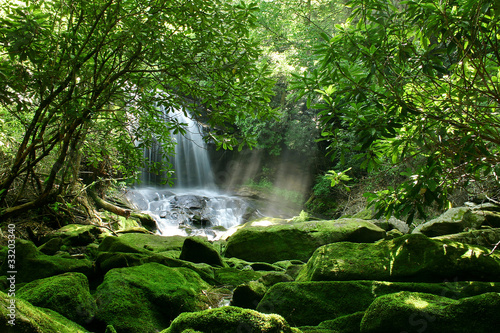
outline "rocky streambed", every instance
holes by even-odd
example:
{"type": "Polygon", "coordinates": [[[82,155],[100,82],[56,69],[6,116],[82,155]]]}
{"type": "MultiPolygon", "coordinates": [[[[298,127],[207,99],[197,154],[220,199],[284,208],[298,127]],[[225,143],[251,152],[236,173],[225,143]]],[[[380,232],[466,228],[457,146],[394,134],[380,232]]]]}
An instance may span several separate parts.
{"type": "MultiPolygon", "coordinates": [[[[316,332],[320,333],[383,332],[495,332],[500,325],[500,253],[490,253],[492,246],[500,240],[500,216],[495,205],[455,208],[409,233],[407,226],[394,219],[385,221],[348,218],[336,220],[304,221],[264,218],[239,226],[217,241],[209,241],[204,237],[160,236],[139,228],[136,221],[123,218],[115,222],[115,234],[92,225],[68,225],[41,239],[40,244],[20,239],[16,239],[15,326],[10,326],[9,274],[3,276],[0,295],[0,326],[3,332],[131,332],[143,333],[206,332],[316,332]]],[[[8,247],[3,247],[0,252],[2,274],[8,272],[8,247]]]]}

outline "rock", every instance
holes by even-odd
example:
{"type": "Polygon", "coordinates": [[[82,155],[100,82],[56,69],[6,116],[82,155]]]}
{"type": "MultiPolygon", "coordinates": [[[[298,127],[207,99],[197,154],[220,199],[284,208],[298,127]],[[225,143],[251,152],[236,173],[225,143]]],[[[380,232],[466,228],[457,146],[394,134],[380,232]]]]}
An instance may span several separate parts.
{"type": "Polygon", "coordinates": [[[139,266],[148,263],[158,263],[170,267],[183,267],[188,268],[199,274],[206,282],[213,284],[217,283],[214,277],[214,268],[207,264],[201,263],[194,263],[182,260],[169,256],[174,251],[168,251],[170,252],[157,254],[155,253],[150,254],[144,253],[125,253],[101,252],[97,257],[96,264],[101,273],[105,273],[114,268],[139,266]]]}
{"type": "Polygon", "coordinates": [[[407,223],[394,217],[395,216],[391,216],[389,219],[383,218],[381,218],[378,220],[373,221],[373,223],[386,231],[394,230],[398,230],[399,231],[403,234],[407,234],[409,231],[409,227],[407,223]]]}
{"type": "Polygon", "coordinates": [[[59,238],[62,242],[63,245],[72,246],[83,246],[87,245],[96,241],[98,237],[101,233],[101,230],[97,226],[91,225],[69,224],[61,228],[50,233],[42,238],[42,242],[47,242],[55,238],[59,238]]]}
{"type": "Polygon", "coordinates": [[[182,248],[181,253],[179,258],[183,260],[190,261],[196,263],[206,263],[213,266],[218,266],[222,267],[224,264],[220,255],[209,242],[205,240],[198,237],[189,237],[185,239],[182,248]]]}
{"type": "Polygon", "coordinates": [[[500,295],[496,293],[488,293],[468,298],[457,300],[425,293],[401,292],[378,297],[368,308],[362,320],[360,329],[362,333],[399,333],[403,331],[414,332],[451,332],[458,333],[481,332],[490,332],[497,331],[500,326],[500,318],[497,314],[500,310],[500,295]]]}
{"type": "Polygon", "coordinates": [[[471,231],[448,235],[441,236],[437,237],[433,237],[433,239],[444,241],[448,241],[459,242],[472,245],[477,245],[492,248],[496,243],[500,241],[500,228],[487,229],[471,230],[471,231]]]}
{"type": "Polygon", "coordinates": [[[324,321],[318,325],[318,328],[323,329],[328,329],[333,332],[352,333],[360,333],[360,325],[362,320],[365,313],[364,311],[359,311],[361,312],[356,312],[352,314],[336,318],[336,319],[324,321]]]}
{"type": "Polygon", "coordinates": [[[266,287],[269,287],[274,285],[280,282],[292,282],[294,279],[289,275],[283,272],[269,272],[259,278],[258,282],[259,282],[263,283],[266,287]]]}
{"type": "Polygon", "coordinates": [[[476,229],[482,225],[485,220],[484,216],[474,213],[469,207],[459,207],[455,208],[452,208],[448,210],[440,216],[430,221],[417,226],[411,233],[421,233],[430,237],[434,237],[448,234],[452,234],[461,232],[468,228],[476,229]]]}
{"type": "Polygon", "coordinates": [[[386,235],[385,239],[388,240],[403,236],[404,234],[400,231],[396,229],[392,229],[386,233],[386,235]]]}
{"type": "Polygon", "coordinates": [[[98,287],[95,296],[98,307],[97,318],[109,325],[113,325],[117,332],[129,333],[134,332],[155,332],[167,327],[176,316],[185,311],[195,311],[203,309],[205,305],[201,302],[202,290],[208,288],[208,284],[201,279],[199,275],[187,268],[172,268],[156,263],[149,263],[140,266],[112,269],[105,275],[103,283],[98,287]]]}
{"type": "Polygon", "coordinates": [[[306,260],[311,256],[315,249],[322,245],[341,241],[364,242],[373,242],[385,237],[385,231],[376,226],[371,222],[359,219],[341,219],[333,221],[325,221],[305,222],[289,224],[282,224],[267,226],[250,226],[242,228],[228,238],[227,246],[225,254],[226,257],[235,257],[249,261],[273,263],[278,261],[291,259],[306,260]]]}
{"type": "Polygon", "coordinates": [[[278,283],[269,289],[257,307],[257,311],[265,313],[276,313],[281,315],[291,324],[296,326],[317,325],[326,320],[331,320],[358,312],[366,310],[377,297],[402,291],[423,292],[456,299],[473,296],[488,292],[500,292],[500,283],[488,282],[462,282],[458,281],[435,283],[392,282],[372,281],[320,281],[316,282],[300,282],[278,283]]]}
{"type": "Polygon", "coordinates": [[[241,284],[249,282],[254,280],[258,280],[265,272],[260,272],[254,271],[250,269],[244,270],[233,268],[220,268],[215,271],[215,278],[221,285],[225,285],[235,287],[241,284]]]}
{"type": "MultiPolygon", "coordinates": [[[[16,239],[16,282],[19,283],[27,282],[68,272],[79,272],[84,274],[88,277],[93,277],[94,273],[94,267],[92,261],[85,259],[74,259],[57,256],[51,256],[41,253],[32,242],[21,239],[16,239]]],[[[3,260],[1,271],[6,272],[10,270],[7,266],[7,261],[3,260]]]]}
{"type": "Polygon", "coordinates": [[[0,327],[3,327],[1,332],[12,333],[23,333],[27,332],[32,333],[85,333],[89,332],[79,325],[73,322],[56,312],[49,309],[41,308],[34,306],[28,302],[20,298],[15,298],[15,305],[12,306],[11,299],[7,294],[0,291],[0,327]],[[10,325],[9,321],[15,318],[15,326],[10,325]]]}
{"type": "Polygon", "coordinates": [[[255,309],[263,297],[267,289],[262,283],[256,281],[252,281],[245,284],[240,285],[236,287],[233,293],[233,297],[230,305],[251,309],[255,309]]]}
{"type": "Polygon", "coordinates": [[[66,273],[63,274],[33,281],[20,288],[16,294],[16,296],[25,300],[38,307],[48,308],[57,312],[69,319],[83,326],[90,323],[94,317],[97,309],[94,299],[90,293],[88,281],[85,275],[78,273],[66,273]]]}
{"type": "Polygon", "coordinates": [[[273,314],[263,314],[252,310],[229,306],[220,308],[206,310],[199,312],[191,313],[185,312],[178,316],[172,323],[169,328],[160,333],[178,333],[195,332],[209,333],[213,332],[222,333],[248,332],[285,333],[300,333],[299,329],[291,328],[281,316],[273,314]]]}
{"type": "Polygon", "coordinates": [[[164,236],[148,234],[132,233],[125,233],[127,234],[122,234],[117,237],[111,236],[104,238],[104,239],[99,246],[98,250],[102,252],[114,252],[137,253],[157,253],[175,250],[180,251],[182,247],[185,237],[181,236],[164,236]]]}
{"type": "Polygon", "coordinates": [[[495,253],[490,256],[485,256],[490,250],[486,248],[456,242],[435,240],[420,234],[410,234],[390,240],[380,241],[374,244],[345,242],[328,244],[317,249],[309,261],[300,272],[297,281],[328,281],[351,280],[371,280],[394,281],[438,282],[457,277],[463,280],[500,281],[500,255],[495,253]]]}

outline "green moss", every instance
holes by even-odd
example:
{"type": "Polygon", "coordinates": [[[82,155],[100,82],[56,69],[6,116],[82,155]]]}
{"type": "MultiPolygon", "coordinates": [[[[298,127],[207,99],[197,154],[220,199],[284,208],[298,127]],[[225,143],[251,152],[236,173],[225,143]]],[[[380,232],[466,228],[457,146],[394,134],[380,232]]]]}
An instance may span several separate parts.
{"type": "Polygon", "coordinates": [[[231,305],[237,306],[242,308],[255,309],[264,295],[267,289],[265,285],[259,282],[255,281],[250,281],[250,282],[240,285],[234,289],[231,305]]]}
{"type": "Polygon", "coordinates": [[[2,327],[2,332],[13,333],[23,333],[27,332],[34,333],[84,333],[88,332],[84,328],[64,317],[58,313],[49,309],[39,308],[22,299],[17,298],[15,304],[15,326],[9,325],[10,316],[10,311],[9,307],[11,298],[6,294],[0,291],[0,327],[2,327]]]}
{"type": "Polygon", "coordinates": [[[205,263],[209,264],[213,266],[218,266],[222,267],[224,264],[220,255],[211,244],[206,240],[202,238],[198,237],[189,237],[185,239],[183,244],[181,253],[179,259],[190,261],[196,263],[205,263]]]}
{"type": "Polygon", "coordinates": [[[117,237],[105,237],[99,247],[99,251],[106,252],[142,253],[156,253],[173,250],[181,251],[185,237],[179,236],[171,236],[167,237],[158,235],[135,233],[125,233],[127,234],[122,234],[117,237]]]}
{"type": "Polygon", "coordinates": [[[67,318],[79,324],[84,325],[89,323],[93,318],[97,309],[95,302],[89,291],[88,281],[85,275],[78,273],[66,273],[64,274],[37,280],[31,282],[19,289],[17,296],[24,299],[34,305],[37,306],[51,309],[63,315],[67,318]]]}
{"type": "Polygon", "coordinates": [[[298,281],[360,280],[367,279],[390,281],[399,281],[438,282],[458,276],[465,280],[500,281],[500,258],[498,254],[487,256],[483,255],[489,252],[487,248],[455,242],[434,240],[420,234],[402,236],[395,239],[380,241],[374,244],[362,244],[347,242],[329,244],[318,248],[297,277],[298,281]]]}
{"type": "Polygon", "coordinates": [[[402,292],[379,297],[368,308],[361,322],[361,333],[398,333],[402,331],[407,331],[450,332],[458,333],[479,332],[492,332],[498,330],[500,319],[498,315],[500,308],[500,295],[496,293],[488,293],[468,298],[457,300],[425,293],[402,292]]]}
{"type": "Polygon", "coordinates": [[[113,325],[117,331],[125,333],[140,332],[153,332],[166,327],[180,313],[184,311],[194,311],[202,309],[206,306],[201,302],[202,290],[209,288],[208,284],[201,279],[199,275],[187,268],[173,268],[155,263],[149,263],[140,266],[112,269],[106,274],[103,282],[97,289],[95,296],[98,307],[97,317],[109,325],[113,325]]]}
{"type": "Polygon", "coordinates": [[[234,287],[244,283],[259,279],[266,272],[259,272],[251,270],[241,270],[234,268],[221,268],[215,270],[215,279],[222,285],[226,285],[234,287]]]}
{"type": "Polygon", "coordinates": [[[239,229],[236,233],[229,237],[225,254],[228,257],[235,257],[254,262],[259,261],[270,263],[290,259],[307,260],[313,253],[315,249],[322,245],[340,241],[372,242],[385,237],[385,231],[371,223],[360,219],[343,219],[332,221],[320,221],[260,226],[250,226],[239,229]]]}
{"type": "MultiPolygon", "coordinates": [[[[17,269],[16,280],[17,283],[29,282],[34,280],[52,276],[68,272],[79,272],[84,274],[88,277],[94,276],[94,266],[92,261],[85,259],[79,259],[65,258],[57,256],[51,256],[41,253],[32,242],[20,239],[16,239],[16,271],[17,269]]],[[[7,263],[5,261],[0,269],[4,272],[8,271],[7,263]]]]}
{"type": "Polygon", "coordinates": [[[217,308],[194,313],[183,313],[174,320],[168,329],[161,332],[164,333],[182,333],[190,329],[201,332],[208,333],[214,332],[221,333],[248,332],[283,333],[288,333],[297,332],[297,330],[293,330],[282,317],[274,314],[264,314],[251,310],[228,306],[230,307],[217,308]]]}
{"type": "Polygon", "coordinates": [[[69,224],[49,234],[43,238],[43,242],[46,242],[50,240],[55,238],[59,238],[62,242],[62,244],[69,246],[83,246],[91,243],[97,240],[98,237],[101,233],[101,229],[96,226],[92,225],[73,224],[69,224]]]}
{"type": "Polygon", "coordinates": [[[327,329],[337,332],[348,333],[360,333],[360,325],[364,315],[364,311],[359,311],[361,312],[356,312],[352,314],[336,318],[332,320],[328,320],[321,323],[317,327],[327,329]]]}
{"type": "Polygon", "coordinates": [[[317,325],[324,321],[334,319],[361,311],[365,311],[368,307],[377,297],[402,291],[421,292],[454,298],[464,298],[488,292],[500,292],[500,283],[486,282],[457,282],[431,283],[396,282],[366,281],[322,281],[318,282],[296,282],[278,283],[269,289],[257,307],[257,311],[265,313],[276,313],[281,315],[291,324],[296,326],[317,325]]]}

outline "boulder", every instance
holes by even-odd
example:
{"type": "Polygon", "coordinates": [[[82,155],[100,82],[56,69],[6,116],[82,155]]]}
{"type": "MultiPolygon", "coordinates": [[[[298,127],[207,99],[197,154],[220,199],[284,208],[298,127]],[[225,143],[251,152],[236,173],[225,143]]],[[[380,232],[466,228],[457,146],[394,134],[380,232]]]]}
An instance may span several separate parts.
{"type": "Polygon", "coordinates": [[[452,280],[457,277],[462,280],[500,281],[500,254],[494,253],[488,257],[489,249],[457,242],[435,240],[421,234],[410,234],[390,240],[384,240],[373,244],[344,242],[328,244],[317,249],[311,258],[300,272],[297,281],[304,281],[376,280],[391,281],[440,282],[446,279],[452,280]]]}
{"type": "Polygon", "coordinates": [[[28,302],[20,298],[15,298],[15,303],[11,303],[12,299],[7,294],[0,291],[0,327],[2,327],[2,332],[11,333],[23,333],[27,332],[32,333],[87,333],[87,330],[56,312],[49,309],[41,308],[34,306],[28,302]],[[14,322],[10,321],[15,318],[14,322]],[[10,324],[15,323],[15,325],[10,324]]]}
{"type": "Polygon", "coordinates": [[[242,308],[255,309],[263,297],[267,289],[263,283],[255,281],[253,281],[237,286],[234,291],[231,305],[237,306],[242,308]]]}
{"type": "Polygon", "coordinates": [[[377,297],[402,291],[421,292],[457,299],[473,296],[489,292],[500,292],[500,283],[488,282],[461,282],[457,281],[434,283],[395,282],[379,281],[320,281],[318,282],[299,282],[279,283],[271,287],[257,306],[256,310],[263,313],[276,313],[282,316],[291,324],[295,326],[316,325],[328,320],[332,320],[366,310],[377,297]]]}
{"type": "Polygon", "coordinates": [[[500,241],[500,228],[483,228],[485,229],[473,230],[469,231],[455,234],[433,237],[433,239],[444,241],[448,241],[459,242],[472,245],[477,245],[492,248],[496,243],[500,241]]]}
{"type": "Polygon", "coordinates": [[[261,261],[269,263],[290,259],[307,260],[319,246],[335,242],[343,241],[362,242],[372,242],[381,239],[385,236],[385,231],[368,221],[360,219],[351,219],[347,218],[333,221],[319,221],[282,224],[267,226],[257,226],[253,225],[242,228],[228,238],[227,246],[225,254],[226,257],[235,257],[249,261],[261,261]]]}
{"type": "MultiPolygon", "coordinates": [[[[35,280],[52,276],[68,272],[79,272],[84,274],[88,277],[92,277],[94,274],[93,262],[87,259],[76,259],[53,255],[55,256],[46,255],[40,252],[32,242],[21,239],[16,239],[16,259],[15,270],[17,271],[16,278],[17,283],[29,282],[35,280]]],[[[12,270],[8,266],[7,260],[4,260],[0,271],[5,272],[12,270]]]]}
{"type": "Polygon", "coordinates": [[[285,333],[300,333],[300,330],[290,327],[286,321],[280,316],[275,314],[263,314],[252,310],[239,308],[237,307],[230,306],[219,308],[206,310],[198,312],[192,313],[185,312],[178,316],[167,329],[160,333],[183,333],[192,332],[209,333],[213,332],[222,333],[248,332],[285,333]]]}
{"type": "Polygon", "coordinates": [[[209,242],[201,238],[197,237],[188,237],[184,241],[179,259],[180,259],[196,263],[206,263],[213,266],[218,266],[222,267],[224,264],[220,255],[209,242]]]}
{"type": "Polygon", "coordinates": [[[56,238],[60,239],[62,245],[73,246],[84,246],[88,244],[92,243],[97,240],[98,236],[101,234],[101,230],[97,226],[91,225],[73,224],[69,224],[65,226],[48,234],[42,238],[42,242],[44,243],[56,238]]]}
{"type": "Polygon", "coordinates": [[[425,223],[418,225],[411,233],[421,233],[427,236],[432,237],[462,232],[467,229],[475,229],[480,227],[485,222],[485,217],[476,213],[469,207],[459,207],[455,208],[451,208],[437,218],[425,223]]]}
{"type": "Polygon", "coordinates": [[[386,231],[397,230],[403,234],[407,234],[409,231],[409,225],[405,222],[396,218],[393,216],[389,217],[391,218],[381,218],[378,220],[374,220],[373,223],[386,231]]]}
{"type": "Polygon", "coordinates": [[[198,274],[188,268],[172,268],[156,263],[148,263],[140,266],[112,269],[105,275],[103,283],[97,289],[95,295],[98,307],[97,318],[109,325],[113,325],[117,332],[129,333],[155,332],[167,327],[176,316],[185,311],[196,311],[207,307],[202,301],[202,290],[209,288],[208,284],[200,278],[198,274]]]}
{"type": "Polygon", "coordinates": [[[458,333],[481,332],[496,332],[500,326],[500,318],[498,314],[500,310],[500,295],[496,293],[488,293],[457,300],[425,293],[404,292],[380,296],[367,309],[361,322],[360,331],[364,333],[399,333],[404,331],[411,332],[449,332],[458,333]]]}
{"type": "Polygon", "coordinates": [[[336,319],[324,321],[318,325],[318,329],[328,329],[333,332],[352,333],[360,333],[360,325],[364,315],[364,311],[359,311],[361,312],[356,312],[352,314],[336,318],[336,319]]]}
{"type": "Polygon", "coordinates": [[[257,280],[266,273],[259,271],[254,271],[251,269],[242,270],[235,268],[228,267],[226,268],[215,269],[215,279],[219,284],[228,286],[233,288],[241,284],[256,280],[257,280]]]}
{"type": "Polygon", "coordinates": [[[117,237],[111,236],[105,237],[99,246],[98,250],[102,252],[114,252],[137,253],[157,253],[169,251],[181,251],[185,237],[181,236],[163,236],[150,234],[134,233],[125,233],[127,234],[122,234],[117,237]]]}
{"type": "Polygon", "coordinates": [[[33,281],[20,288],[16,294],[16,296],[25,300],[38,307],[48,308],[57,312],[69,319],[81,325],[89,324],[93,319],[97,309],[94,299],[90,293],[87,277],[81,273],[66,273],[63,274],[33,281]]]}

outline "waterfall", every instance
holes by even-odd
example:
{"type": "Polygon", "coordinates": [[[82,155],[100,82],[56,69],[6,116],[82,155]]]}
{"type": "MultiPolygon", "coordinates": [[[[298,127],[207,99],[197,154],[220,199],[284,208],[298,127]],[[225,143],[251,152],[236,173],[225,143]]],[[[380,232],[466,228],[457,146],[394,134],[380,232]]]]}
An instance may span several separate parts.
{"type": "MultiPolygon", "coordinates": [[[[190,189],[198,188],[209,189],[216,189],[206,144],[203,138],[202,127],[201,125],[189,117],[181,110],[174,109],[172,113],[164,107],[160,107],[165,119],[175,120],[181,124],[185,124],[185,134],[178,133],[172,135],[175,145],[175,156],[171,161],[174,171],[174,187],[190,189]]],[[[159,144],[154,144],[152,147],[144,149],[144,155],[145,159],[152,163],[161,163],[165,161],[159,144]]],[[[166,173],[154,174],[143,168],[141,181],[145,184],[152,185],[159,184],[169,176],[166,173]]]]}
{"type": "MultiPolygon", "coordinates": [[[[150,186],[130,189],[128,197],[138,208],[154,217],[157,222],[159,235],[201,235],[214,239],[225,230],[243,222],[250,213],[250,206],[242,199],[219,192],[215,184],[208,152],[203,136],[203,127],[180,110],[169,114],[167,109],[162,108],[165,119],[174,119],[185,126],[186,134],[178,133],[172,136],[176,144],[174,158],[170,161],[173,165],[174,173],[174,187],[168,189],[158,185],[166,175],[157,176],[151,173],[144,171],[142,176],[143,182],[150,186]]],[[[151,162],[162,162],[162,154],[159,144],[144,151],[144,157],[151,162]]]]}

